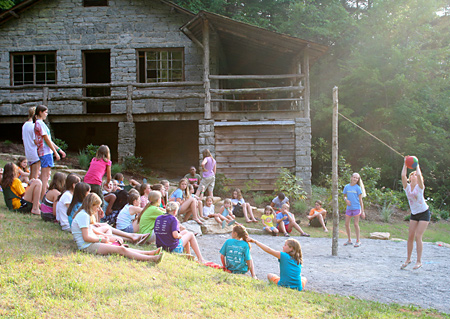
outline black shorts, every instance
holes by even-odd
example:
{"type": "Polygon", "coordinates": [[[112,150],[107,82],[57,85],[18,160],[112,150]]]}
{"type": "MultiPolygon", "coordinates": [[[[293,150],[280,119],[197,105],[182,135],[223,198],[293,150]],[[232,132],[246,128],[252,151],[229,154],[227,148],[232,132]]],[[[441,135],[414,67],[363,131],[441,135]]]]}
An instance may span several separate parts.
{"type": "Polygon", "coordinates": [[[410,219],[410,220],[419,221],[427,221],[429,222],[431,218],[431,213],[429,209],[427,209],[427,210],[421,213],[415,214],[411,214],[410,219]]]}
{"type": "Polygon", "coordinates": [[[26,213],[31,212],[33,204],[32,203],[27,201],[22,198],[20,200],[21,206],[16,210],[23,213],[26,213]]]}

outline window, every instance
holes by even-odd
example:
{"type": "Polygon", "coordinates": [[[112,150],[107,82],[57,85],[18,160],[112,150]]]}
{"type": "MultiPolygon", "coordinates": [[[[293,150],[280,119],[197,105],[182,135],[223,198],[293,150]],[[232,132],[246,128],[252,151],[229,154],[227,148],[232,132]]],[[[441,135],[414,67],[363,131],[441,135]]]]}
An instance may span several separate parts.
{"type": "Polygon", "coordinates": [[[56,84],[56,52],[47,52],[45,53],[16,53],[12,54],[12,76],[13,74],[12,82],[13,86],[27,85],[32,84],[56,84]]]}
{"type": "Polygon", "coordinates": [[[108,0],[83,0],[83,5],[84,7],[99,6],[108,6],[108,0]]]}
{"type": "Polygon", "coordinates": [[[168,82],[183,81],[184,77],[183,48],[176,48],[174,49],[155,49],[138,52],[138,68],[139,72],[138,77],[138,81],[141,83],[168,82]]]}

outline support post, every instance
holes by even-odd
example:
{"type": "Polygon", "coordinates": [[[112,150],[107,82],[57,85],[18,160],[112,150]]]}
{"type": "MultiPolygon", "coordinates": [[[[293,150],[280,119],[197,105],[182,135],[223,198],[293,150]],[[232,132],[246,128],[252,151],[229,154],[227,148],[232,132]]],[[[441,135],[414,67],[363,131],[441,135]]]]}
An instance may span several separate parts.
{"type": "Polygon", "coordinates": [[[48,106],[49,89],[48,87],[47,87],[43,87],[43,105],[48,106]]]}
{"type": "Polygon", "coordinates": [[[306,118],[310,118],[310,74],[309,55],[308,50],[309,44],[308,46],[304,52],[304,72],[305,76],[304,81],[304,117],[306,118]]]}
{"type": "Polygon", "coordinates": [[[210,73],[210,56],[209,33],[209,23],[207,19],[203,19],[203,51],[204,53],[203,58],[203,62],[204,72],[203,77],[205,93],[204,108],[204,119],[211,119],[211,102],[210,81],[209,77],[210,73]]]}
{"type": "Polygon", "coordinates": [[[333,106],[332,129],[332,199],[333,221],[332,248],[332,255],[337,257],[338,253],[339,224],[339,216],[338,193],[338,87],[335,86],[333,89],[333,106]]]}
{"type": "Polygon", "coordinates": [[[133,85],[127,85],[127,93],[126,110],[127,122],[133,122],[133,102],[132,98],[133,92],[133,85]]]}

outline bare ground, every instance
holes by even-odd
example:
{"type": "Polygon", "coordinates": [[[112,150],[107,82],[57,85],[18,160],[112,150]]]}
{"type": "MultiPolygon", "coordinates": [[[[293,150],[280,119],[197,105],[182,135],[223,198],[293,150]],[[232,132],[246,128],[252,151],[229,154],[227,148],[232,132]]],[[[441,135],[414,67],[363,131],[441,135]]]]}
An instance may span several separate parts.
{"type": "MultiPolygon", "coordinates": [[[[403,305],[415,305],[425,308],[433,308],[445,313],[450,313],[450,248],[442,247],[432,243],[425,243],[422,261],[423,267],[417,270],[413,270],[414,261],[404,270],[399,269],[406,256],[406,242],[364,239],[361,247],[343,246],[345,239],[339,239],[338,257],[331,256],[331,238],[316,238],[294,237],[301,242],[303,254],[303,265],[302,276],[307,277],[308,281],[305,289],[330,294],[337,294],[386,303],[395,303],[403,305]]],[[[258,279],[267,281],[266,276],[270,272],[279,274],[279,268],[277,259],[264,252],[257,245],[252,245],[251,254],[255,264],[255,269],[258,279]]],[[[226,239],[231,238],[230,235],[206,235],[198,238],[199,245],[205,259],[220,264],[220,258],[219,251],[226,239]]],[[[285,239],[284,237],[275,237],[264,235],[251,235],[256,239],[277,250],[281,250],[285,239]]]]}

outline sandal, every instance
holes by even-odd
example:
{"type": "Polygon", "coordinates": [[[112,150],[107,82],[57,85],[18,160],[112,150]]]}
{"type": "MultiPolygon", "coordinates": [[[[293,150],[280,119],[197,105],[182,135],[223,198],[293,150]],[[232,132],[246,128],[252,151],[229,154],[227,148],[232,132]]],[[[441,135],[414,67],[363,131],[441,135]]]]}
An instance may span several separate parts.
{"type": "Polygon", "coordinates": [[[356,248],[361,246],[361,242],[356,242],[354,246],[356,248]]]}
{"type": "Polygon", "coordinates": [[[223,230],[226,226],[226,220],[222,221],[222,228],[223,230]]]}
{"type": "Polygon", "coordinates": [[[352,245],[354,244],[350,241],[348,241],[344,243],[344,246],[351,245],[352,245]]]}
{"type": "Polygon", "coordinates": [[[236,222],[237,221],[233,220],[229,222],[228,225],[229,226],[235,224],[236,222]]]}
{"type": "Polygon", "coordinates": [[[416,270],[422,267],[423,265],[421,262],[420,264],[416,264],[413,268],[413,270],[416,270]]]}
{"type": "Polygon", "coordinates": [[[404,269],[412,262],[410,261],[406,261],[408,262],[404,262],[401,266],[400,269],[404,269]]]}
{"type": "Polygon", "coordinates": [[[289,237],[291,236],[287,233],[285,233],[284,235],[285,237],[289,237]]]}
{"type": "Polygon", "coordinates": [[[306,237],[310,237],[310,235],[304,232],[304,233],[301,234],[301,236],[306,237]]]}

